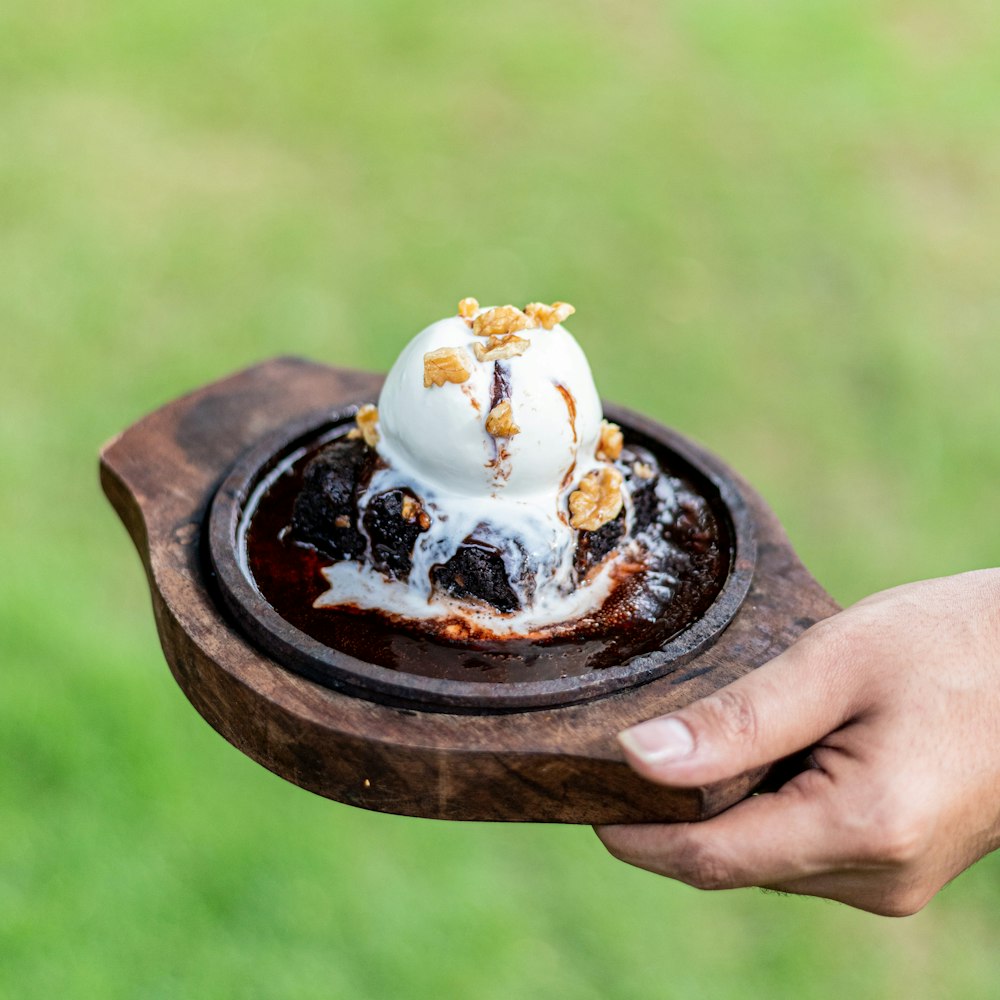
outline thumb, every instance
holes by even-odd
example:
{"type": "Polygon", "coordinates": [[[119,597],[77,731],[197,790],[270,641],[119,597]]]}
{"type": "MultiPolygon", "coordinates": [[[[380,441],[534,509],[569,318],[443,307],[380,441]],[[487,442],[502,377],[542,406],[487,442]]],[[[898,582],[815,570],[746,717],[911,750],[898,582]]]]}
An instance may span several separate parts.
{"type": "Polygon", "coordinates": [[[809,632],[782,654],[736,681],[674,713],[641,723],[618,734],[629,765],[645,778],[668,786],[687,787],[722,780],[777,760],[812,745],[853,717],[860,710],[858,673],[843,642],[830,639],[829,628],[809,632]]]}

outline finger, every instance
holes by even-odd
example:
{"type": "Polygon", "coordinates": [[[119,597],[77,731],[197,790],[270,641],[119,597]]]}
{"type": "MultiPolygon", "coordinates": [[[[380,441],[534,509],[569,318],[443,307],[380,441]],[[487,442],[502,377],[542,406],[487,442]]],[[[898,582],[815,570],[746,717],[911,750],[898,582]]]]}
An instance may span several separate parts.
{"type": "Polygon", "coordinates": [[[598,827],[595,831],[613,856],[632,865],[705,889],[737,888],[754,885],[774,886],[833,873],[848,864],[842,837],[837,833],[827,775],[815,770],[799,776],[776,793],[752,797],[712,819],[695,823],[598,827]]]}
{"type": "Polygon", "coordinates": [[[763,887],[779,892],[831,899],[881,916],[902,917],[915,914],[931,900],[942,884],[927,884],[918,878],[907,881],[883,879],[875,876],[868,870],[848,870],[803,878],[784,883],[778,883],[763,887]]]}
{"type": "Polygon", "coordinates": [[[812,630],[781,655],[720,690],[674,713],[639,724],[618,734],[630,766],[647,779],[680,788],[722,780],[787,756],[808,747],[848,721],[861,709],[864,693],[849,650],[831,629],[818,633],[812,630]]]}

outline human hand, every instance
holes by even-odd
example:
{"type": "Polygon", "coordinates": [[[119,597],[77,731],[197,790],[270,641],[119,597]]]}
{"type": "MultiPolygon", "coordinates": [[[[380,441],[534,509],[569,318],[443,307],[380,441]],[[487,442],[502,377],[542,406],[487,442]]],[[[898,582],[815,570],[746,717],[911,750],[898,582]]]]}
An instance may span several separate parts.
{"type": "Polygon", "coordinates": [[[714,818],[696,823],[600,827],[596,831],[610,852],[623,861],[707,890],[753,886],[831,898],[877,914],[903,916],[919,911],[948,880],[1000,845],[1000,570],[985,570],[898,587],[872,596],[809,629],[786,652],[719,691],[672,714],[628,729],[619,737],[630,765],[648,780],[679,788],[718,781],[811,747],[810,766],[775,791],[751,797],[714,818]]]}

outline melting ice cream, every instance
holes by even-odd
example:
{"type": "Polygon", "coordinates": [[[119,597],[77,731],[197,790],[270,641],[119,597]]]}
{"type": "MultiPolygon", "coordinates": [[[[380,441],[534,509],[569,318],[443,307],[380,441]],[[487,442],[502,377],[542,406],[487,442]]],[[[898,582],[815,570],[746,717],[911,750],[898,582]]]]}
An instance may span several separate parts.
{"type": "MultiPolygon", "coordinates": [[[[359,535],[349,555],[367,552],[367,558],[343,558],[323,570],[330,587],[316,602],[316,607],[355,606],[409,618],[450,620],[460,632],[462,623],[495,635],[522,634],[577,620],[601,605],[614,585],[617,567],[635,557],[633,484],[640,486],[654,475],[639,462],[623,471],[615,464],[623,449],[620,430],[603,420],[599,397],[583,350],[562,323],[574,310],[565,303],[480,308],[474,300],[463,300],[456,315],[433,323],[410,340],[389,372],[377,405],[359,410],[353,445],[370,453],[354,462],[353,508],[337,516],[342,529],[359,535]]],[[[666,483],[656,479],[658,506],[672,503],[666,483]]]]}

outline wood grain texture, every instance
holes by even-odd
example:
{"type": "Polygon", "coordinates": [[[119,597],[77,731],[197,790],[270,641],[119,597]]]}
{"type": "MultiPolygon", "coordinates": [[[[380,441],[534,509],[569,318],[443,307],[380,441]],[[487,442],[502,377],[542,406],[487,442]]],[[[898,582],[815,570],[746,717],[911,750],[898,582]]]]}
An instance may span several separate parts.
{"type": "Polygon", "coordinates": [[[107,444],[101,454],[101,484],[134,541],[146,570],[161,644],[175,678],[199,713],[233,745],[278,775],[320,795],[368,809],[440,819],[601,823],[694,820],[711,816],[748,794],[767,776],[763,769],[711,786],[685,790],[660,788],[638,778],[626,765],[613,737],[623,727],[676,709],[723,686],[785,649],[806,627],[838,610],[835,603],[805,570],[772,512],[747,484],[735,476],[754,517],[758,546],[757,569],[746,601],[718,642],[672,674],[599,699],[563,707],[502,714],[460,715],[395,708],[330,690],[283,669],[253,646],[229,623],[213,596],[202,549],[205,514],[215,490],[243,451],[285,423],[355,400],[376,397],[382,378],[284,357],[269,361],[207,386],[156,411],[107,444]]]}

